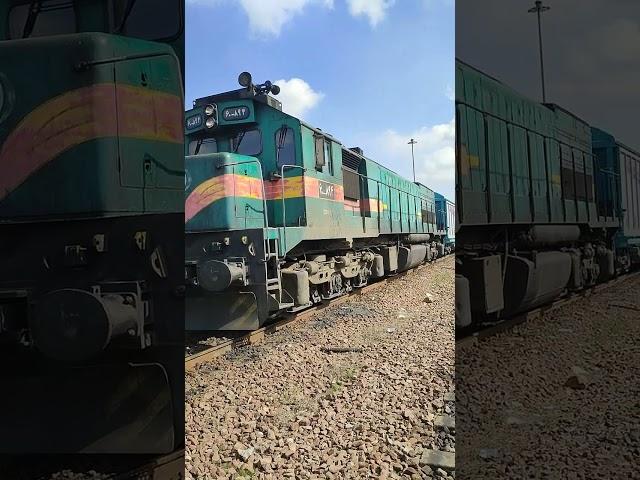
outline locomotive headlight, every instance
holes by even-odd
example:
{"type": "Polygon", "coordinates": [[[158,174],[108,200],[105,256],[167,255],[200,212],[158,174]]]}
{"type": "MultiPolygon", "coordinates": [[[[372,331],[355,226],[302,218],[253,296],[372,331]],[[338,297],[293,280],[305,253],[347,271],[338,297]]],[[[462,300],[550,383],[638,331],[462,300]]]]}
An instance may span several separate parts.
{"type": "Polygon", "coordinates": [[[212,117],[208,117],[205,123],[205,124],[208,129],[213,128],[217,123],[216,119],[212,117]]]}
{"type": "Polygon", "coordinates": [[[205,115],[209,116],[213,115],[216,110],[216,108],[214,105],[210,104],[206,106],[204,111],[205,113],[205,115]]]}

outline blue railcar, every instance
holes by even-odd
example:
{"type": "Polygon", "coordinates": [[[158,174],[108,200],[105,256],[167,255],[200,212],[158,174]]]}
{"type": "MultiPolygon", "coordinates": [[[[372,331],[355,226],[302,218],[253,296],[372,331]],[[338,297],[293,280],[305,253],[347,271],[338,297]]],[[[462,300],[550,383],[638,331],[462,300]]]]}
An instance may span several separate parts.
{"type": "Polygon", "coordinates": [[[614,234],[614,245],[618,259],[622,258],[627,265],[640,263],[640,153],[624,145],[615,139],[613,135],[597,128],[592,127],[593,152],[599,167],[599,175],[597,175],[597,200],[600,217],[615,218],[620,219],[620,227],[614,234]]]}
{"type": "Polygon", "coordinates": [[[443,240],[445,247],[445,253],[448,254],[454,250],[455,246],[455,223],[456,215],[455,204],[442,195],[443,194],[435,193],[436,213],[436,226],[438,231],[444,232],[443,240]]]}

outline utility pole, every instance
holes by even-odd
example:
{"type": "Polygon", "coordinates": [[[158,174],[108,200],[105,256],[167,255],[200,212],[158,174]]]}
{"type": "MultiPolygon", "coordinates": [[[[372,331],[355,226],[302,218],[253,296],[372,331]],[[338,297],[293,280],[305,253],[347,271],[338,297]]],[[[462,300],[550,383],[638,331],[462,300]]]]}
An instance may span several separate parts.
{"type": "Polygon", "coordinates": [[[418,142],[412,138],[411,138],[409,142],[407,143],[411,145],[412,158],[413,170],[413,174],[414,184],[416,181],[415,166],[414,149],[414,145],[418,142]]]}
{"type": "Polygon", "coordinates": [[[541,13],[550,10],[550,6],[544,6],[542,0],[535,0],[535,6],[528,10],[529,13],[537,13],[538,29],[539,45],[540,67],[541,71],[542,89],[542,99],[543,103],[546,103],[545,80],[544,70],[543,53],[542,39],[541,26],[541,13]]]}

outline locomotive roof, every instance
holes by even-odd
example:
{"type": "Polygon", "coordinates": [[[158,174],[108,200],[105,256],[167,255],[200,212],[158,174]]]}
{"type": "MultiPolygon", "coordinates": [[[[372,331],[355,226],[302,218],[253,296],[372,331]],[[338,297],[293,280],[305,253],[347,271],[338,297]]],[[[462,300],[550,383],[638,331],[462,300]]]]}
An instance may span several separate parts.
{"type": "Polygon", "coordinates": [[[234,90],[221,93],[198,98],[193,103],[193,107],[205,106],[205,105],[222,101],[243,100],[254,100],[276,109],[281,110],[281,102],[274,97],[267,94],[256,94],[244,88],[234,90]]]}
{"type": "Polygon", "coordinates": [[[545,107],[553,111],[558,110],[575,118],[585,124],[590,125],[589,123],[577,115],[565,108],[555,103],[550,102],[544,103],[538,102],[519,92],[511,86],[503,82],[497,78],[466,62],[456,57],[456,61],[468,68],[475,71],[480,74],[499,84],[504,88],[513,92],[529,100],[545,107]]]}
{"type": "Polygon", "coordinates": [[[464,61],[456,57],[456,62],[457,62],[472,70],[474,70],[479,73],[500,84],[507,88],[514,90],[509,86],[497,78],[464,61]]]}
{"type": "Polygon", "coordinates": [[[558,110],[566,114],[571,116],[585,124],[590,126],[590,124],[579,116],[575,114],[567,109],[557,104],[553,103],[543,103],[542,105],[552,110],[558,110]]]}
{"type": "Polygon", "coordinates": [[[443,199],[443,200],[452,204],[454,204],[456,203],[452,201],[442,194],[437,192],[433,192],[435,193],[435,197],[437,198],[439,197],[443,199]]]}
{"type": "Polygon", "coordinates": [[[598,127],[593,127],[591,128],[599,132],[600,132],[601,135],[605,135],[611,139],[613,143],[614,143],[618,146],[623,148],[631,153],[636,154],[634,155],[640,156],[640,151],[629,146],[623,143],[616,139],[616,137],[612,134],[598,127]]]}
{"type": "Polygon", "coordinates": [[[302,125],[317,133],[325,136],[328,137],[342,145],[342,143],[331,134],[319,128],[313,126],[299,119],[298,119],[301,125],[302,125]]]}

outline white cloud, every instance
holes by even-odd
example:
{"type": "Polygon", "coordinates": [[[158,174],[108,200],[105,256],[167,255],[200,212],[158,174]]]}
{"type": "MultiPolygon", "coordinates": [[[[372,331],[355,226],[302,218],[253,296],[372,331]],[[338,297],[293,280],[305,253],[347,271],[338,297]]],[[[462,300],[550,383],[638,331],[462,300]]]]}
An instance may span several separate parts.
{"type": "Polygon", "coordinates": [[[292,78],[288,80],[281,79],[274,82],[281,90],[277,97],[282,103],[284,112],[299,118],[303,118],[306,113],[317,105],[324,97],[324,93],[314,91],[312,87],[306,82],[299,78],[292,78]]]}
{"type": "Polygon", "coordinates": [[[383,20],[386,15],[386,11],[395,3],[395,0],[347,0],[350,13],[354,16],[364,16],[368,17],[369,22],[372,27],[374,27],[383,20]]]}
{"type": "MultiPolygon", "coordinates": [[[[406,143],[413,137],[418,143],[414,145],[417,180],[432,189],[449,197],[453,197],[455,178],[455,119],[452,119],[449,123],[425,126],[413,132],[399,133],[393,130],[385,131],[378,142],[381,151],[389,160],[394,161],[399,158],[410,158],[410,146],[406,143]]],[[[382,159],[378,159],[385,163],[393,170],[393,164],[382,159]]]]}
{"type": "MultiPolygon", "coordinates": [[[[316,6],[329,9],[334,8],[334,0],[187,0],[187,4],[214,5],[225,2],[238,4],[247,15],[251,31],[255,34],[268,37],[272,36],[277,37],[284,26],[296,16],[301,15],[308,6],[316,6]]],[[[373,28],[385,18],[387,10],[394,4],[396,0],[346,0],[350,14],[355,17],[364,16],[368,18],[370,24],[373,28]]]]}
{"type": "MultiPolygon", "coordinates": [[[[296,16],[302,14],[305,8],[310,5],[317,5],[329,9],[333,8],[334,0],[226,0],[228,2],[238,4],[246,14],[248,18],[251,31],[256,34],[266,36],[278,36],[283,26],[296,16]]],[[[203,5],[215,5],[224,2],[224,0],[187,0],[187,3],[203,5]]]]}
{"type": "Polygon", "coordinates": [[[329,8],[333,8],[333,0],[239,0],[240,4],[249,18],[250,28],[256,33],[260,34],[278,36],[284,24],[288,23],[294,16],[301,14],[306,7],[311,4],[317,4],[329,8]]]}

